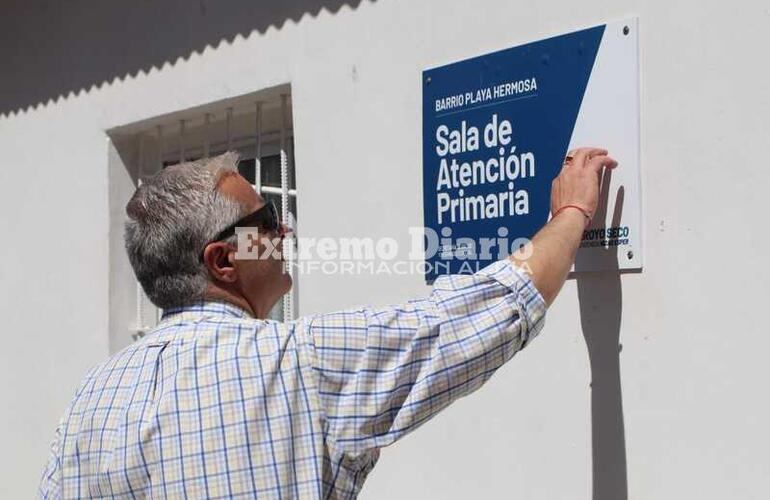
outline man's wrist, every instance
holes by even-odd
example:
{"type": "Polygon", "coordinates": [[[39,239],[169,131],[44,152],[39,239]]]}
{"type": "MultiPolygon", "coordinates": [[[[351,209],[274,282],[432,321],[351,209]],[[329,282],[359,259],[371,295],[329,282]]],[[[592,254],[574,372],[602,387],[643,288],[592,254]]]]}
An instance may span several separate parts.
{"type": "Polygon", "coordinates": [[[587,211],[575,205],[565,205],[554,213],[552,220],[557,218],[576,223],[581,228],[581,232],[590,222],[590,217],[587,211]]]}
{"type": "Polygon", "coordinates": [[[588,222],[590,222],[582,211],[572,208],[566,208],[557,212],[551,220],[555,222],[554,227],[561,233],[565,245],[573,251],[576,251],[582,238],[584,230],[586,229],[588,222]]]}
{"type": "Polygon", "coordinates": [[[558,209],[554,212],[552,217],[554,218],[565,212],[574,212],[576,211],[582,214],[584,218],[584,227],[586,227],[590,224],[592,217],[592,213],[581,205],[575,204],[565,204],[558,209]]]}

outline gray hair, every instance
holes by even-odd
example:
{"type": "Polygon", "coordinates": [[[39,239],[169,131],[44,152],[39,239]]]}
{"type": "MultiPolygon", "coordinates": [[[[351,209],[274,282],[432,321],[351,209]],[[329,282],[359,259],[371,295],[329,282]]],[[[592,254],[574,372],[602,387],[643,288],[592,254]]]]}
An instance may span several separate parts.
{"type": "Polygon", "coordinates": [[[142,183],[126,206],[128,220],[125,225],[125,247],[136,276],[149,299],[157,306],[163,309],[181,306],[203,299],[209,282],[209,274],[200,257],[205,246],[223,229],[245,215],[245,209],[235,200],[216,191],[223,177],[236,170],[238,162],[238,154],[229,152],[216,157],[170,166],[142,183]]]}

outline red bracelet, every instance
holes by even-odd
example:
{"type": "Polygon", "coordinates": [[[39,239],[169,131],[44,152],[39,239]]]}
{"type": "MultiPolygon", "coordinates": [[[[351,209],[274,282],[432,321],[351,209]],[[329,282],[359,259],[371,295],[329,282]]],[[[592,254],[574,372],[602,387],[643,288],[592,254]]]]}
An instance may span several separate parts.
{"type": "Polygon", "coordinates": [[[585,209],[577,205],[568,204],[561,207],[557,210],[553,214],[552,218],[554,218],[567,208],[574,208],[578,210],[585,216],[586,220],[586,226],[587,228],[592,219],[592,215],[585,209]]]}

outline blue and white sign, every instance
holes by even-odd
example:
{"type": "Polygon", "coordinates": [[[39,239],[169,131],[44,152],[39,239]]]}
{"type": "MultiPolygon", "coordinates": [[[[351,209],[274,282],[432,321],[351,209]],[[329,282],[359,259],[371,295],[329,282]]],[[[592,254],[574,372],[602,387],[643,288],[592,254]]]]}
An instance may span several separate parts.
{"type": "Polygon", "coordinates": [[[530,238],[549,220],[551,183],[561,168],[567,150],[583,145],[606,147],[621,165],[603,181],[601,206],[591,226],[585,231],[574,270],[637,269],[642,267],[639,162],[639,89],[637,19],[631,19],[574,32],[423,71],[423,177],[427,280],[446,273],[470,273],[518,249],[524,238],[530,238]]]}

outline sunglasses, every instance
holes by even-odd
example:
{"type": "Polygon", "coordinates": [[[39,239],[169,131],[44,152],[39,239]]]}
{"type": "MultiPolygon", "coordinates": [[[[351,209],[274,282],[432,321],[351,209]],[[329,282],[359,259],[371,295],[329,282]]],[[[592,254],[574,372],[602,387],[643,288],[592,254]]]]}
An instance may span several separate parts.
{"type": "Polygon", "coordinates": [[[273,201],[269,201],[262,207],[238,220],[224,229],[213,239],[206,244],[226,239],[236,234],[236,227],[258,227],[261,231],[272,232],[278,232],[281,226],[277,209],[273,201]]]}

